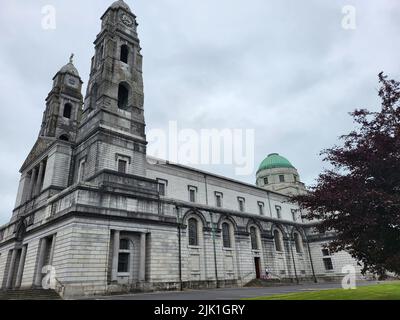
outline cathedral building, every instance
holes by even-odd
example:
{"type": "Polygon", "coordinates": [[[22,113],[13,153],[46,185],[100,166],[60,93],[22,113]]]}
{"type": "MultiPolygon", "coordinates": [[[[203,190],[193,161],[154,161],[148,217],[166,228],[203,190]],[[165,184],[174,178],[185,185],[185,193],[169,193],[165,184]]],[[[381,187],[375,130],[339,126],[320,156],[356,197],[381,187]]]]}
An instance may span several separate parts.
{"type": "Polygon", "coordinates": [[[94,43],[95,50],[85,97],[81,94],[83,81],[73,63],[73,58],[55,74],[46,103],[39,135],[36,142],[20,170],[21,176],[14,210],[10,222],[0,228],[0,290],[40,288],[49,269],[53,267],[55,288],[59,294],[66,297],[135,291],[176,290],[183,288],[212,288],[230,286],[243,286],[255,279],[264,277],[267,269],[271,278],[282,281],[299,281],[326,280],[342,277],[342,267],[349,264],[359,268],[356,261],[346,252],[331,254],[324,246],[335,234],[316,234],[315,223],[303,219],[303,214],[297,205],[290,202],[290,196],[306,192],[297,170],[287,159],[275,153],[268,156],[261,164],[257,172],[255,185],[247,184],[225,177],[173,163],[151,159],[146,155],[147,144],[145,130],[142,57],[135,15],[123,0],[113,2],[101,18],[101,30],[94,43]]]}

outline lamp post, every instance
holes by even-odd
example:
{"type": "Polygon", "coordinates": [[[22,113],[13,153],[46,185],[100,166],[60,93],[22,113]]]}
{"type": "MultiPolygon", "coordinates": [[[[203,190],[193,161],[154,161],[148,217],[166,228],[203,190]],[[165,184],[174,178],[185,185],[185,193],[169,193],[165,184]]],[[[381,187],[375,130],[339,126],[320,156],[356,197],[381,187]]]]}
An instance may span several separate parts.
{"type": "Polygon", "coordinates": [[[178,231],[178,246],[179,264],[179,283],[180,291],[183,291],[182,274],[182,257],[181,238],[181,229],[182,223],[180,215],[180,209],[178,205],[175,206],[177,213],[178,231]]]}
{"type": "Polygon", "coordinates": [[[218,272],[217,261],[216,245],[215,232],[215,228],[213,218],[213,214],[214,213],[210,212],[211,223],[212,235],[213,244],[214,254],[214,261],[215,271],[216,283],[216,287],[219,288],[218,272]]]}
{"type": "Polygon", "coordinates": [[[299,284],[299,280],[298,278],[296,266],[295,261],[292,245],[292,237],[289,237],[289,241],[290,249],[292,257],[294,270],[296,281],[297,284],[299,284]]]}
{"type": "Polygon", "coordinates": [[[314,266],[313,267],[313,262],[312,258],[311,251],[308,238],[306,234],[306,232],[304,232],[305,237],[307,245],[309,257],[312,271],[314,282],[314,283],[318,283],[315,273],[314,266]]]}

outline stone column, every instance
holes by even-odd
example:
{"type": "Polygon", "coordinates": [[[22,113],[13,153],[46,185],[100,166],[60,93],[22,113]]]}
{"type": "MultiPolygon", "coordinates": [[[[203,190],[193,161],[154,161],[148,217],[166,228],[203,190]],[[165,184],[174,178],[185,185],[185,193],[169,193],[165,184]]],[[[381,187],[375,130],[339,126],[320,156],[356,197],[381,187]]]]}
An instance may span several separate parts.
{"type": "Polygon", "coordinates": [[[29,196],[28,192],[29,192],[30,183],[30,179],[28,174],[25,174],[24,181],[24,185],[22,191],[21,201],[20,204],[22,204],[26,202],[28,200],[29,196]]]}
{"type": "Polygon", "coordinates": [[[36,181],[35,191],[35,195],[39,195],[41,190],[42,178],[44,167],[44,161],[40,162],[38,175],[36,181]]]}
{"type": "Polygon", "coordinates": [[[36,167],[32,169],[31,177],[30,182],[29,190],[28,191],[27,200],[28,200],[32,199],[34,191],[35,184],[35,180],[36,172],[37,171],[36,167]]]}
{"type": "Polygon", "coordinates": [[[146,233],[141,233],[140,242],[140,256],[139,275],[139,281],[145,281],[145,277],[146,257],[146,233]]]}
{"type": "Polygon", "coordinates": [[[113,245],[113,251],[112,270],[112,281],[117,281],[118,267],[119,246],[120,236],[120,231],[116,230],[114,230],[113,245]]]}
{"type": "Polygon", "coordinates": [[[6,285],[6,289],[11,289],[12,287],[12,283],[14,272],[15,265],[17,253],[17,250],[15,249],[13,249],[8,273],[6,285]]]}
{"type": "Polygon", "coordinates": [[[25,262],[27,246],[25,245],[24,245],[21,252],[19,264],[16,278],[16,282],[15,287],[18,288],[21,286],[23,273],[25,262]]]}
{"type": "Polygon", "coordinates": [[[46,238],[42,238],[40,241],[39,254],[37,265],[37,268],[34,283],[35,286],[41,286],[42,274],[42,270],[45,259],[45,256],[47,248],[47,240],[46,238]]]}

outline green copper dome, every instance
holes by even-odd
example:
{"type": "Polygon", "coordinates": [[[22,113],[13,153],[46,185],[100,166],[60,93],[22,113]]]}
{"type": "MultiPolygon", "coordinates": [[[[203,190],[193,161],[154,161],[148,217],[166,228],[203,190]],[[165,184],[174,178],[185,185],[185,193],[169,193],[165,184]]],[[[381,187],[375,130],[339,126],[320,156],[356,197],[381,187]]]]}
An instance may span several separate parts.
{"type": "Polygon", "coordinates": [[[261,171],[262,170],[276,168],[295,168],[287,159],[283,157],[276,153],[272,153],[266,158],[262,161],[257,172],[261,171]]]}

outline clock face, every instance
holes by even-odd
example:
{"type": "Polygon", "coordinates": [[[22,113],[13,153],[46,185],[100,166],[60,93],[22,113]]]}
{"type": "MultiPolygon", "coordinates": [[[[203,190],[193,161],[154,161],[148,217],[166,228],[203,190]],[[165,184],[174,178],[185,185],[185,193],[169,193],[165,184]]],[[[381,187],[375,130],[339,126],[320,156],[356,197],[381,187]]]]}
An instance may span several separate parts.
{"type": "Polygon", "coordinates": [[[66,84],[72,87],[76,88],[78,84],[78,81],[74,78],[68,75],[65,80],[66,84]]]}
{"type": "Polygon", "coordinates": [[[126,25],[129,27],[133,25],[133,19],[126,14],[123,14],[121,17],[121,21],[126,25]]]}

